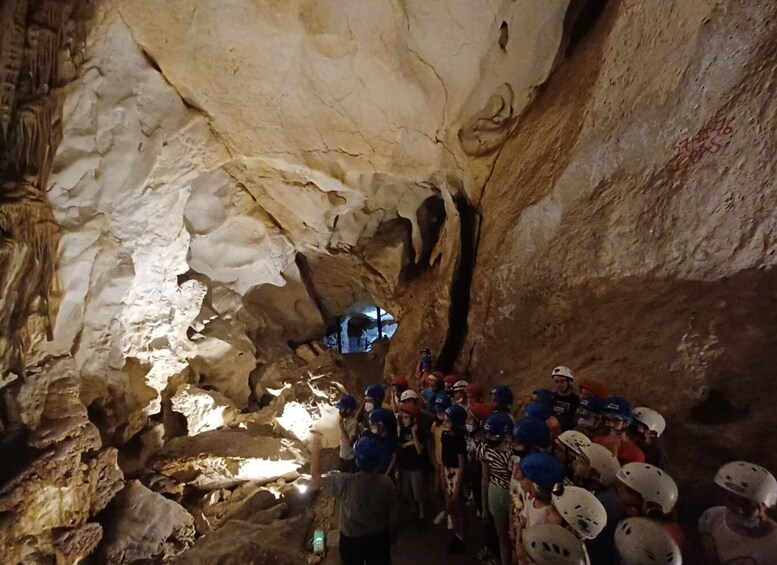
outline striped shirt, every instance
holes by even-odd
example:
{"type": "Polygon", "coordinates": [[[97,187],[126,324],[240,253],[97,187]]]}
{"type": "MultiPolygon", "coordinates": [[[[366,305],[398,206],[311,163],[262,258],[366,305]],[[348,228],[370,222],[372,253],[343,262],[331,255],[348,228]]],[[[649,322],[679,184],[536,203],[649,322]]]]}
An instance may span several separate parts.
{"type": "Polygon", "coordinates": [[[512,454],[510,450],[497,449],[483,442],[479,446],[478,459],[488,465],[490,482],[501,488],[509,489],[513,466],[512,454]]]}

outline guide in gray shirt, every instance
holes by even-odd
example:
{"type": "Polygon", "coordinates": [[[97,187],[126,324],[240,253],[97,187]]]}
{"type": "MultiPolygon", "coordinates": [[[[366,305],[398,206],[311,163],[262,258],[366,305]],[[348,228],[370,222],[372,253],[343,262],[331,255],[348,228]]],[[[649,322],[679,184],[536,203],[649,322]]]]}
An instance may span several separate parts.
{"type": "Polygon", "coordinates": [[[394,531],[398,522],[398,512],[397,497],[394,485],[390,478],[382,474],[361,471],[354,474],[349,474],[333,471],[323,476],[321,484],[323,490],[336,498],[340,506],[339,527],[340,533],[349,537],[361,537],[394,531]]]}

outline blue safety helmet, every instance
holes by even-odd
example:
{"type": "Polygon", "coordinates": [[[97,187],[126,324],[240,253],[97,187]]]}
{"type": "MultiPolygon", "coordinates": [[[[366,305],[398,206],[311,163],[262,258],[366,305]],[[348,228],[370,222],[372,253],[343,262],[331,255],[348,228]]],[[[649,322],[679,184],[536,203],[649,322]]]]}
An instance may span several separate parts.
{"type": "Polygon", "coordinates": [[[384,428],[392,424],[396,425],[396,418],[393,412],[389,410],[380,408],[377,408],[370,412],[369,418],[370,422],[376,423],[380,423],[384,424],[384,428]]]}
{"type": "Polygon", "coordinates": [[[552,404],[554,401],[554,394],[551,390],[542,388],[544,389],[537,389],[533,391],[533,395],[536,396],[538,401],[547,404],[552,404]]]}
{"type": "Polygon", "coordinates": [[[562,482],[565,476],[565,465],[548,453],[536,452],[538,453],[531,453],[522,457],[519,464],[521,473],[525,478],[533,482],[546,491],[551,491],[556,484],[562,482]]]}
{"type": "Polygon", "coordinates": [[[490,393],[494,398],[498,404],[503,405],[511,405],[513,401],[513,394],[510,388],[506,386],[496,386],[491,389],[490,393]]]}
{"type": "Polygon", "coordinates": [[[528,417],[517,421],[514,429],[513,436],[516,442],[528,448],[533,447],[541,449],[547,449],[551,443],[551,437],[550,430],[545,421],[532,417],[528,417]]]}
{"type": "Polygon", "coordinates": [[[380,462],[381,456],[381,448],[380,439],[373,435],[366,435],[358,439],[354,445],[354,450],[355,462],[358,469],[362,471],[372,472],[376,470],[380,462]]]}
{"type": "Polygon", "coordinates": [[[385,397],[385,392],[383,388],[378,384],[372,384],[367,387],[364,394],[365,397],[369,397],[374,399],[377,404],[381,404],[385,397]]]}
{"type": "Polygon", "coordinates": [[[445,414],[449,417],[454,426],[464,426],[466,422],[467,416],[467,412],[465,408],[460,405],[456,404],[450,406],[445,410],[445,414]]]}
{"type": "Polygon", "coordinates": [[[507,414],[503,412],[495,412],[486,419],[483,428],[487,435],[497,436],[501,437],[511,435],[514,427],[514,423],[511,417],[507,414]]]}
{"type": "Polygon", "coordinates": [[[607,399],[604,404],[602,412],[606,415],[615,416],[620,419],[629,422],[632,420],[632,410],[630,402],[622,397],[614,396],[607,399]]]}
{"type": "Polygon", "coordinates": [[[357,406],[356,401],[354,397],[350,395],[343,395],[339,400],[335,406],[340,410],[355,410],[357,406]]]}
{"type": "Polygon", "coordinates": [[[550,415],[550,410],[548,406],[539,402],[532,402],[527,405],[525,409],[527,416],[539,419],[545,421],[550,415]]]}
{"type": "Polygon", "coordinates": [[[581,399],[579,404],[579,408],[585,409],[597,414],[601,413],[605,405],[605,401],[595,396],[585,398],[581,399]]]}
{"type": "Polygon", "coordinates": [[[438,395],[434,398],[433,405],[435,412],[445,412],[452,404],[450,397],[443,393],[438,395]]]}

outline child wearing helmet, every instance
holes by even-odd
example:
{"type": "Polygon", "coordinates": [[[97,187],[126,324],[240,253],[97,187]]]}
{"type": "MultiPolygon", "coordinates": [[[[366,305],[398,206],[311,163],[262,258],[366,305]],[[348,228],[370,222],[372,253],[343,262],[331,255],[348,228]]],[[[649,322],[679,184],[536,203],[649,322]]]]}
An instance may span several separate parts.
{"type": "Polygon", "coordinates": [[[397,424],[395,414],[389,410],[381,408],[376,408],[369,414],[370,428],[369,435],[377,436],[381,455],[379,464],[377,470],[390,476],[392,473],[396,464],[396,455],[398,441],[397,432],[397,424]]]}
{"type": "Polygon", "coordinates": [[[419,521],[423,524],[426,517],[426,499],[425,466],[427,457],[426,448],[428,443],[425,432],[418,422],[420,408],[412,403],[403,403],[400,408],[399,444],[397,455],[397,464],[399,471],[399,488],[401,495],[415,507],[419,521]]]}
{"type": "Polygon", "coordinates": [[[443,394],[436,398],[432,407],[435,415],[435,420],[432,425],[431,429],[433,452],[432,462],[434,470],[434,480],[435,492],[438,498],[438,501],[442,503],[443,508],[433,520],[434,525],[439,525],[448,518],[444,503],[444,497],[445,481],[442,457],[442,437],[444,429],[445,412],[451,405],[451,400],[447,395],[443,394]]]}
{"type": "Polygon", "coordinates": [[[587,445],[580,445],[579,454],[573,460],[572,465],[575,483],[593,493],[606,512],[606,524],[602,532],[594,539],[586,541],[585,545],[593,563],[605,565],[617,565],[618,560],[614,544],[614,536],[617,523],[624,517],[624,510],[619,498],[613,487],[617,481],[616,474],[621,468],[616,456],[605,447],[598,444],[591,443],[587,445]]]}
{"type": "Polygon", "coordinates": [[[528,561],[523,562],[541,565],[587,565],[591,563],[598,565],[598,563],[589,561],[585,548],[575,535],[559,525],[551,524],[546,524],[528,528],[523,535],[522,546],[523,554],[528,561]]]}
{"type": "Polygon", "coordinates": [[[608,429],[607,435],[594,437],[592,441],[608,448],[616,455],[622,465],[635,462],[640,464],[646,460],[644,454],[635,443],[628,439],[626,431],[632,419],[631,405],[625,398],[614,396],[607,401],[603,409],[603,420],[608,429]]]}
{"type": "Polygon", "coordinates": [[[484,390],[482,384],[470,382],[466,388],[466,395],[468,403],[477,402],[483,402],[484,390]]]}
{"type": "Polygon", "coordinates": [[[510,490],[514,511],[520,512],[524,504],[524,492],[521,486],[522,476],[520,472],[520,462],[522,457],[548,448],[551,444],[550,431],[547,425],[543,420],[529,417],[517,421],[513,433],[512,458],[512,473],[510,483],[510,490]]]}
{"type": "Polygon", "coordinates": [[[561,434],[562,430],[560,422],[553,413],[554,395],[553,391],[546,389],[537,389],[533,391],[532,396],[531,403],[541,404],[547,408],[548,415],[545,419],[551,433],[551,439],[554,440],[561,434]]]}
{"type": "Polygon", "coordinates": [[[699,521],[699,530],[703,537],[704,551],[710,562],[717,563],[747,562],[756,565],[764,565],[773,563],[777,557],[777,524],[767,516],[766,510],[777,503],[777,481],[769,471],[758,465],[742,461],[735,461],[723,465],[716,474],[715,482],[725,494],[724,505],[710,508],[703,513],[699,521]]]}
{"type": "Polygon", "coordinates": [[[468,382],[464,380],[459,380],[452,386],[452,398],[454,403],[462,406],[466,407],[468,402],[467,396],[467,392],[468,382]]]}
{"type": "Polygon", "coordinates": [[[320,488],[337,499],[339,506],[339,552],[342,563],[364,563],[389,564],[391,560],[391,541],[397,530],[399,517],[397,496],[393,481],[378,470],[382,455],[379,437],[371,435],[363,436],[354,445],[354,456],[358,472],[350,474],[333,471],[321,476],[321,442],[318,434],[313,434],[309,442],[311,483],[313,489],[320,488]]]}
{"type": "Polygon", "coordinates": [[[572,462],[580,453],[581,446],[586,446],[591,444],[590,439],[579,431],[573,430],[567,430],[560,435],[553,443],[553,454],[565,467],[567,477],[572,478],[573,476],[572,462]]]}
{"type": "Polygon", "coordinates": [[[557,492],[554,492],[552,498],[553,507],[560,516],[563,524],[581,539],[586,541],[596,539],[603,531],[607,523],[607,516],[606,509],[593,493],[583,488],[575,486],[565,486],[557,492]]]}
{"type": "Polygon", "coordinates": [[[358,437],[358,423],[354,416],[357,407],[355,397],[348,395],[343,395],[336,405],[339,411],[339,415],[338,426],[340,434],[339,463],[339,471],[352,473],[356,472],[356,468],[353,450],[353,446],[358,437]]]}
{"type": "Polygon", "coordinates": [[[403,392],[409,389],[409,384],[407,380],[404,376],[398,375],[392,378],[391,385],[391,391],[389,403],[391,409],[396,415],[399,411],[399,406],[401,402],[401,396],[403,392]]]}
{"type": "Polygon", "coordinates": [[[429,386],[421,390],[420,394],[425,406],[432,411],[434,411],[434,403],[437,398],[442,396],[446,396],[444,388],[444,376],[436,371],[429,374],[427,380],[429,386]]]}
{"type": "Polygon", "coordinates": [[[517,525],[515,534],[516,540],[515,550],[519,564],[528,563],[524,550],[521,537],[524,530],[531,527],[544,524],[562,524],[561,518],[552,505],[552,492],[555,485],[564,480],[564,469],[562,464],[550,454],[537,452],[524,455],[519,461],[519,469],[521,488],[524,494],[524,503],[520,513],[520,521],[517,525]]]}
{"type": "Polygon", "coordinates": [[[645,456],[645,462],[649,463],[662,469],[667,470],[668,466],[668,462],[664,451],[660,445],[658,439],[664,431],[666,427],[666,423],[664,417],[657,411],[647,407],[638,407],[633,410],[633,420],[631,425],[628,429],[629,435],[643,452],[645,456]]]}
{"type": "Polygon", "coordinates": [[[425,388],[426,384],[423,381],[425,377],[432,373],[433,363],[431,350],[427,348],[422,348],[420,351],[421,356],[416,369],[416,376],[420,388],[425,388]]]}
{"type": "Polygon", "coordinates": [[[609,428],[603,423],[601,415],[606,402],[594,396],[589,396],[581,399],[574,420],[574,429],[583,433],[590,438],[602,436],[609,434],[609,428]]]}
{"type": "Polygon", "coordinates": [[[614,539],[621,565],[640,565],[647,564],[682,565],[682,557],[680,549],[671,537],[659,525],[652,521],[641,517],[632,517],[621,521],[617,526],[614,539]]]}
{"type": "MultiPolygon", "coordinates": [[[[512,418],[505,411],[495,411],[486,421],[483,428],[485,435],[485,441],[479,453],[482,470],[482,512],[492,520],[499,540],[501,563],[505,565],[510,564],[512,550],[509,533],[509,522],[511,506],[511,501],[509,488],[512,469],[511,437],[514,425],[512,418]]],[[[499,401],[499,396],[492,394],[499,401]]],[[[503,409],[505,404],[499,404],[503,409]]]]}
{"type": "Polygon", "coordinates": [[[627,463],[616,474],[616,491],[627,516],[641,516],[656,521],[674,540],[682,551],[685,543],[685,536],[673,516],[673,512],[678,496],[678,491],[675,481],[665,472],[655,466],[644,463],[627,463]]]}
{"type": "Polygon", "coordinates": [[[511,406],[513,402],[513,394],[510,388],[506,386],[501,385],[491,388],[490,395],[491,405],[495,412],[501,412],[509,414],[511,406]]]}
{"type": "Polygon", "coordinates": [[[385,392],[382,386],[378,384],[370,384],[365,390],[362,401],[356,413],[356,418],[359,423],[361,433],[370,429],[370,425],[369,417],[372,411],[378,408],[382,408],[385,397],[385,392]]]}
{"type": "Polygon", "coordinates": [[[466,410],[460,405],[454,404],[446,409],[444,418],[442,439],[442,461],[445,484],[445,500],[447,513],[451,518],[454,534],[448,545],[448,550],[452,553],[462,553],[466,546],[467,522],[463,499],[464,474],[466,467],[466,446],[465,427],[467,416],[466,410]]]}
{"type": "Polygon", "coordinates": [[[571,369],[562,365],[553,369],[552,374],[555,389],[553,396],[552,412],[558,420],[562,431],[574,428],[574,416],[579,404],[580,400],[579,396],[575,393],[573,386],[574,376],[571,369]]]}

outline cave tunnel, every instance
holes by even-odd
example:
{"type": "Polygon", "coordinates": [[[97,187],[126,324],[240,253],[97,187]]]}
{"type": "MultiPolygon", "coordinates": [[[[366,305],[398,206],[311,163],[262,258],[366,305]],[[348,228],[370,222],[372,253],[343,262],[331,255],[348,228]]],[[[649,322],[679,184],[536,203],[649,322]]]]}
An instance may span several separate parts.
{"type": "Polygon", "coordinates": [[[379,563],[641,564],[647,554],[673,565],[775,565],[777,557],[774,352],[777,348],[777,136],[777,1],[660,0],[408,1],[4,0],[0,4],[0,564],[235,563],[239,564],[362,563],[371,551],[379,563]]]}

